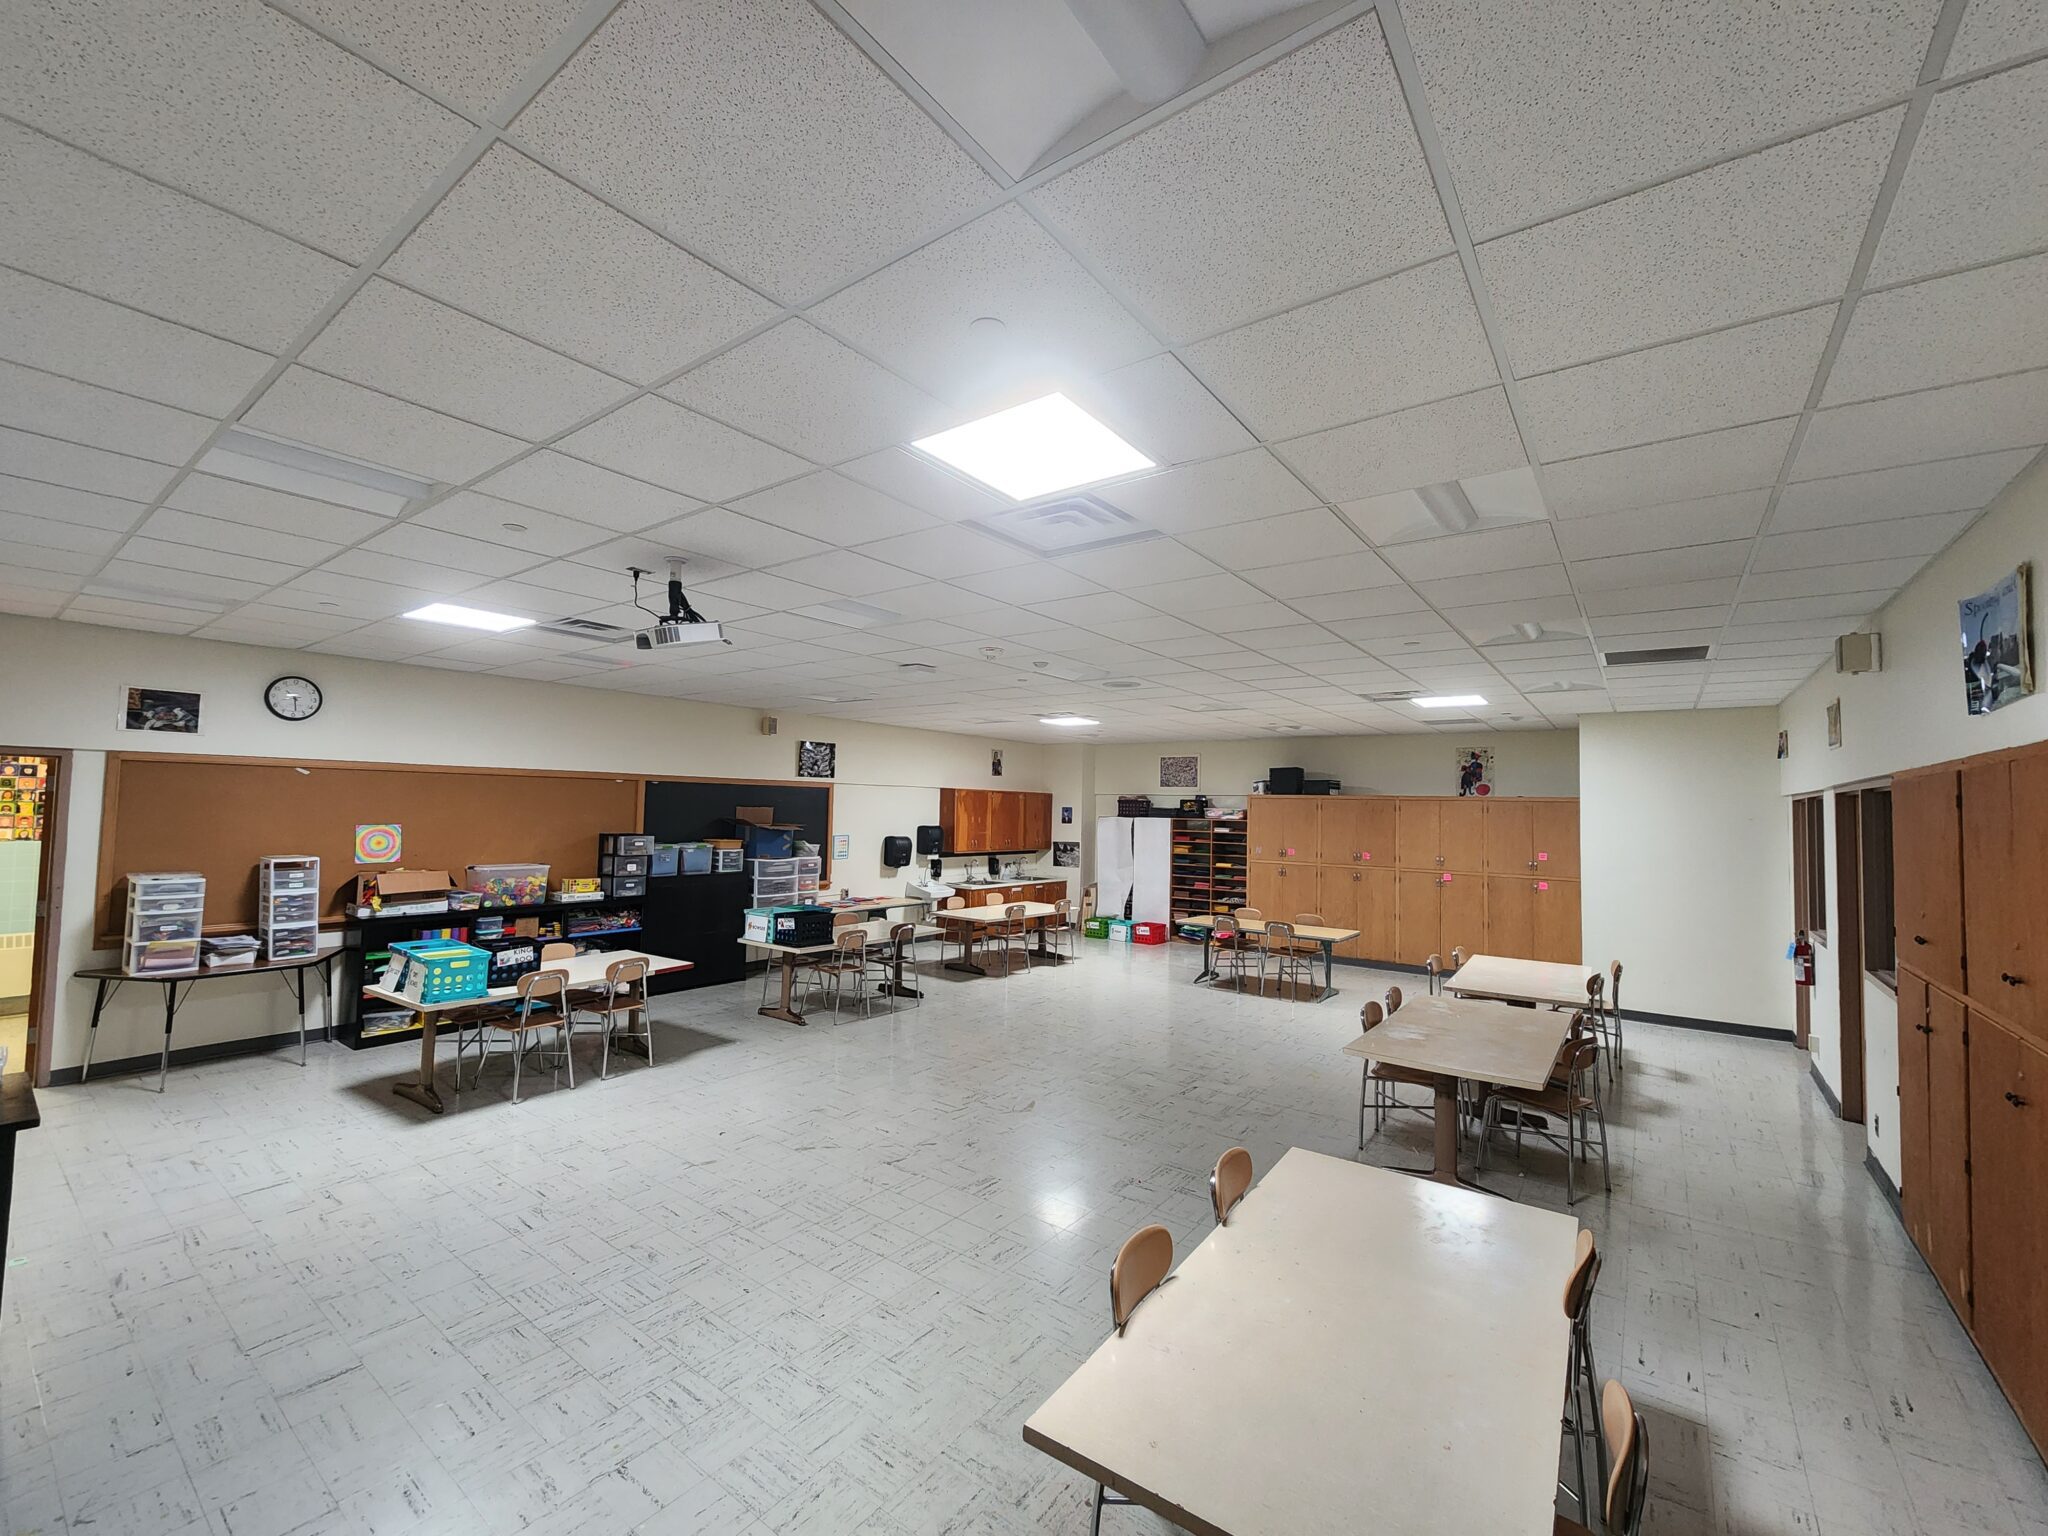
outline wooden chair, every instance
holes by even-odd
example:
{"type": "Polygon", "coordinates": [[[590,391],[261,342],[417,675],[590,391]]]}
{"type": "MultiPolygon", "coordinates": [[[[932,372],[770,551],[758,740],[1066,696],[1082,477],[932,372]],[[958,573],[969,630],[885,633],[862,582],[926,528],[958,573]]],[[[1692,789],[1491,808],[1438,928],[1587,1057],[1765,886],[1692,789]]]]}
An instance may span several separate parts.
{"type": "MultiPolygon", "coordinates": [[[[891,927],[888,940],[889,956],[888,968],[891,980],[907,971],[914,977],[918,963],[916,945],[919,935],[917,926],[909,922],[900,922],[891,927]]],[[[908,988],[916,995],[911,999],[913,1006],[921,1006],[922,987],[913,983],[908,988]]],[[[892,994],[892,1008],[899,1000],[892,994]]]]}
{"type": "Polygon", "coordinates": [[[1055,952],[1063,952],[1069,959],[1079,960],[1079,929],[1073,920],[1070,901],[1063,898],[1053,903],[1054,911],[1052,916],[1044,921],[1047,946],[1055,952]]]}
{"type": "Polygon", "coordinates": [[[1247,1194],[1254,1177],[1253,1163],[1248,1150],[1240,1146],[1231,1148],[1218,1159],[1208,1182],[1216,1225],[1225,1225],[1230,1212],[1247,1194]]]}
{"type": "Polygon", "coordinates": [[[1451,953],[1451,967],[1453,973],[1462,968],[1468,957],[1461,947],[1453,946],[1451,953]]]}
{"type": "Polygon", "coordinates": [[[1606,1016],[1608,1023],[1608,1037],[1610,1073],[1616,1073],[1623,1069],[1623,1016],[1620,1009],[1619,996],[1623,967],[1619,959],[1611,962],[1609,983],[1606,994],[1606,1016]]]}
{"type": "Polygon", "coordinates": [[[577,955],[575,944],[563,941],[544,943],[540,951],[540,958],[543,966],[572,959],[577,955]]]}
{"type": "Polygon", "coordinates": [[[964,896],[955,895],[944,899],[938,914],[941,941],[940,958],[943,967],[946,960],[946,947],[949,942],[960,946],[960,959],[964,964],[970,960],[976,937],[977,925],[962,921],[948,922],[944,913],[966,910],[969,904],[964,896]]]}
{"type": "Polygon", "coordinates": [[[839,1022],[845,982],[849,976],[854,978],[864,1017],[869,1013],[871,995],[863,984],[875,965],[868,954],[869,934],[865,927],[854,925],[841,928],[834,935],[832,953],[813,962],[806,990],[822,984],[830,995],[834,1025],[839,1022]]]}
{"type": "MultiPolygon", "coordinates": [[[[1647,1427],[1621,1383],[1609,1379],[1599,1395],[1602,1441],[1612,1466],[1604,1482],[1602,1505],[1602,1530],[1609,1536],[1640,1536],[1645,1515],[1649,1455],[1647,1427]]],[[[1588,1526],[1560,1515],[1554,1517],[1553,1536],[1593,1536],[1588,1526]]]]}
{"type": "Polygon", "coordinates": [[[1004,920],[998,924],[991,925],[995,931],[990,935],[998,944],[1005,957],[1004,972],[1007,977],[1013,966],[1015,956],[1021,954],[1025,960],[1027,972],[1031,969],[1032,937],[1031,924],[1023,904],[1010,904],[1004,908],[1004,920]]]}
{"type": "Polygon", "coordinates": [[[1279,985],[1284,989],[1290,980],[1313,987],[1315,983],[1315,968],[1309,953],[1296,942],[1294,924],[1275,920],[1265,924],[1259,967],[1260,987],[1262,994],[1269,965],[1274,968],[1279,985]]]}
{"type": "Polygon", "coordinates": [[[611,962],[606,969],[605,981],[598,987],[574,994],[568,1033],[569,1044],[573,1048],[578,1013],[590,1017],[601,1036],[600,1080],[608,1078],[609,1046],[618,1031],[622,1019],[627,1022],[626,1034],[642,1042],[649,1065],[653,1064],[651,1022],[647,1009],[646,979],[649,971],[645,957],[633,956],[611,962]]]}
{"type": "MultiPolygon", "coordinates": [[[[1171,1233],[1164,1225],[1153,1224],[1140,1229],[1123,1243],[1110,1269],[1110,1296],[1114,1329],[1121,1336],[1139,1304],[1168,1279],[1174,1259],[1171,1233]]],[[[1104,1484],[1097,1483],[1090,1531],[1099,1536],[1102,1511],[1105,1505],[1128,1505],[1136,1502],[1121,1495],[1110,1493],[1104,1484]]]]}
{"type": "Polygon", "coordinates": [[[1485,1099],[1478,1167],[1485,1169],[1493,1132],[1498,1129],[1502,1106],[1516,1108],[1516,1153],[1520,1158],[1524,1130],[1564,1150],[1567,1158],[1568,1205],[1576,1203],[1576,1164],[1587,1152],[1592,1122],[1598,1122],[1604,1189],[1612,1193],[1604,1110],[1591,1076],[1598,1073],[1599,1043],[1575,1025],[1573,1037],[1567,1040],[1560,1057],[1562,1087],[1555,1082],[1535,1092],[1496,1087],[1485,1099]],[[1531,1112],[1552,1117],[1564,1123],[1564,1136],[1527,1126],[1531,1112]]]}
{"type": "Polygon", "coordinates": [[[1255,951],[1240,928],[1236,916],[1222,913],[1215,918],[1212,941],[1212,965],[1220,978],[1227,976],[1240,986],[1250,971],[1255,951]]]}
{"type": "Polygon", "coordinates": [[[1389,987],[1385,995],[1385,1006],[1387,1014],[1391,1015],[1399,1010],[1402,1005],[1404,998],[1403,990],[1397,985],[1389,987]]]}
{"type": "MultiPolygon", "coordinates": [[[[1369,1098],[1374,1117],[1374,1134],[1378,1133],[1391,1113],[1404,1110],[1425,1116],[1433,1122],[1435,1078],[1407,1068],[1367,1059],[1362,1064],[1359,1147],[1362,1151],[1365,1143],[1365,1118],[1369,1098]],[[1411,1104],[1401,1100],[1395,1090],[1403,1085],[1427,1089],[1431,1096],[1427,1104],[1411,1104]]],[[[1368,1034],[1386,1020],[1388,1011],[1380,1002],[1368,1001],[1361,1009],[1361,1029],[1368,1034]]]]}
{"type": "MultiPolygon", "coordinates": [[[[1297,934],[1302,927],[1327,927],[1326,920],[1321,915],[1312,913],[1297,913],[1292,920],[1297,934]]],[[[1296,947],[1312,955],[1320,955],[1320,945],[1313,941],[1297,940],[1296,947]]]]}
{"type": "Polygon", "coordinates": [[[1425,962],[1428,995],[1439,995],[1441,979],[1441,957],[1435,953],[1430,953],[1425,962]]]}
{"type": "MultiPolygon", "coordinates": [[[[1591,1348],[1590,1315],[1593,1295],[1602,1264],[1593,1231],[1582,1228],[1578,1234],[1575,1261],[1563,1290],[1563,1306],[1570,1325],[1567,1376],[1568,1413],[1564,1422],[1573,1438],[1578,1481],[1577,1489],[1568,1488],[1583,1516],[1588,1508],[1585,1443],[1587,1425],[1598,1414],[1599,1394],[1591,1348]]],[[[1594,1433],[1596,1471],[1603,1486],[1610,1472],[1608,1451],[1603,1437],[1594,1433]]]]}
{"type": "MultiPolygon", "coordinates": [[[[478,1058],[472,1077],[472,1089],[479,1083],[492,1030],[508,1037],[513,1059],[512,1103],[520,1103],[521,1066],[538,1030],[554,1029],[559,1061],[567,1066],[570,1088],[574,1088],[573,1061],[568,1055],[566,1031],[569,1017],[568,975],[562,968],[545,968],[522,975],[516,985],[516,1000],[497,1010],[476,1015],[478,1058]]],[[[457,1085],[460,1089],[460,1061],[458,1052],[457,1085]]]]}

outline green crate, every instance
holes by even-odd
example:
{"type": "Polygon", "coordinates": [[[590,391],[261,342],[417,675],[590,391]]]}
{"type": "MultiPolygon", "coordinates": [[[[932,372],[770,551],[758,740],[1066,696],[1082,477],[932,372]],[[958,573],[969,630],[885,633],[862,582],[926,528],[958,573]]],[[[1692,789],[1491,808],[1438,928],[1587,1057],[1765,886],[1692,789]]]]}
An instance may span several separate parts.
{"type": "Polygon", "coordinates": [[[1110,920],[1105,917],[1090,917],[1083,926],[1085,937],[1092,939],[1108,939],[1110,931],[1110,920]]]}

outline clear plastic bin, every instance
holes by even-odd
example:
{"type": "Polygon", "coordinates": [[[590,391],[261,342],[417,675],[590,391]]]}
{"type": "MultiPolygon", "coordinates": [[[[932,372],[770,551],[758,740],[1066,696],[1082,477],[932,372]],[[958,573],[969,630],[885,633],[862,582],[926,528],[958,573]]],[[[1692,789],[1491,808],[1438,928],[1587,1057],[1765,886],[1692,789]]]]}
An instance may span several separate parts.
{"type": "Polygon", "coordinates": [[[753,892],[756,905],[789,900],[798,894],[798,882],[794,874],[784,877],[755,878],[753,892]]]}
{"type": "Polygon", "coordinates": [[[198,970],[200,962],[200,943],[195,937],[189,940],[131,943],[126,948],[125,970],[132,975],[147,975],[198,970]]]}

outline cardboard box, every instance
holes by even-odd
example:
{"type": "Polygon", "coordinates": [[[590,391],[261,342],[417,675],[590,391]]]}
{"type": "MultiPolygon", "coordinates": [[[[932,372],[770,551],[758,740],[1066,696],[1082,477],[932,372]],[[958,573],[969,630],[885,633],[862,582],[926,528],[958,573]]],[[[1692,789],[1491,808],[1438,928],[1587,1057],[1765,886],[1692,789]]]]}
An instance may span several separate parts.
{"type": "Polygon", "coordinates": [[[354,910],[375,906],[378,915],[421,915],[448,911],[448,895],[453,888],[452,878],[446,870],[392,868],[357,875],[350,905],[354,910]]]}
{"type": "Polygon", "coordinates": [[[799,824],[773,822],[773,807],[754,807],[740,806],[729,822],[738,834],[748,858],[780,859],[793,856],[796,833],[802,829],[799,824]]]}

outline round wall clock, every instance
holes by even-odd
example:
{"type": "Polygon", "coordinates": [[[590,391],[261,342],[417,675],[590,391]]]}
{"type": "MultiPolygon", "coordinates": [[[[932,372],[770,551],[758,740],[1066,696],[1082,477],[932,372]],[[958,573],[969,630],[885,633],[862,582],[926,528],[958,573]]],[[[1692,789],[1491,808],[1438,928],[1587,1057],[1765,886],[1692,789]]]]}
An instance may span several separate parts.
{"type": "Polygon", "coordinates": [[[276,679],[268,685],[264,697],[267,708],[277,718],[288,721],[303,721],[311,718],[322,707],[323,697],[318,686],[306,677],[286,675],[276,679]]]}

